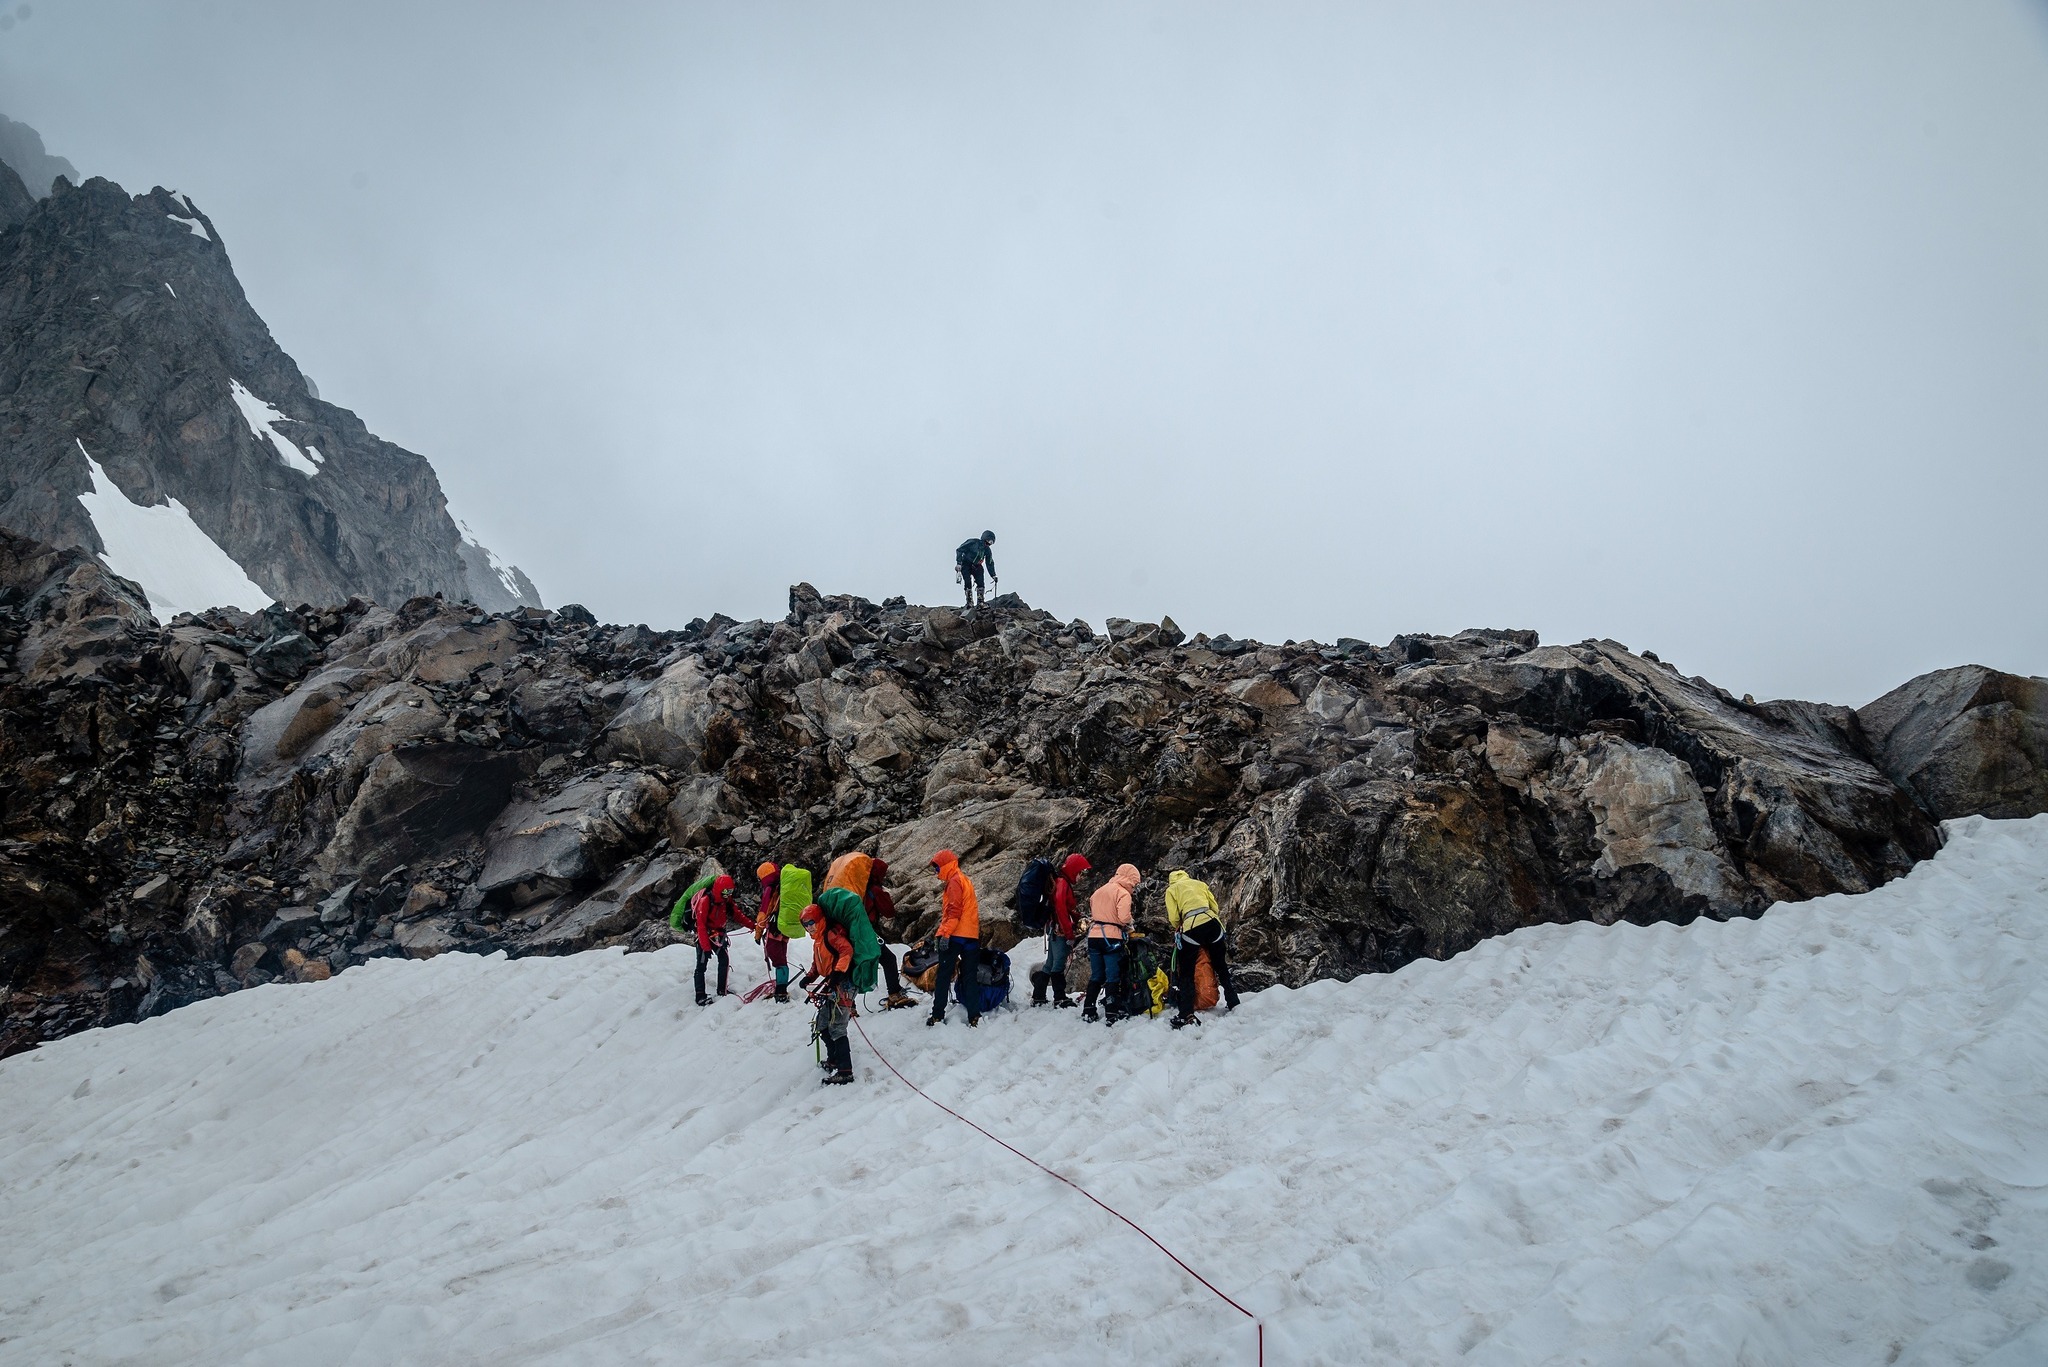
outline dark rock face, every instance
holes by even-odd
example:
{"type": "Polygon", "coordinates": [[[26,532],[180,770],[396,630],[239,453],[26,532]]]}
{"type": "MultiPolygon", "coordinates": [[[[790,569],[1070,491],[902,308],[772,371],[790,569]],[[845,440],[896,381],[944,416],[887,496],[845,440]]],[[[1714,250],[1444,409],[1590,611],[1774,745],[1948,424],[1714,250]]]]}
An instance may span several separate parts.
{"type": "Polygon", "coordinates": [[[1977,814],[2001,818],[2022,818],[2048,811],[2048,679],[2010,675],[1978,666],[1963,666],[1922,675],[1859,710],[1857,716],[1873,746],[1880,767],[1937,819],[1977,814]]]}
{"type": "Polygon", "coordinates": [[[35,206],[36,200],[12,168],[0,163],[0,233],[23,222],[35,206]]]}
{"type": "Polygon", "coordinates": [[[176,499],[198,527],[269,596],[284,604],[339,602],[357,594],[391,603],[434,593],[500,610],[538,601],[529,581],[465,540],[449,514],[436,476],[423,458],[372,435],[355,415],[321,400],[245,299],[213,223],[187,200],[162,189],[134,198],[106,180],[94,179],[32,205],[0,240],[0,525],[56,546],[106,551],[102,532],[78,497],[93,490],[88,459],[96,460],[127,501],[151,507],[176,499]]]}
{"type": "Polygon", "coordinates": [[[1857,714],[1803,703],[1750,704],[1608,641],[1543,647],[1526,631],[1272,646],[1123,621],[1105,638],[1007,596],[971,613],[792,590],[790,614],[776,622],[712,618],[676,632],[601,626],[580,609],[487,612],[422,596],[388,609],[357,598],[325,611],[212,612],[159,628],[133,589],[79,552],[0,536],[0,1051],[261,982],[314,980],[372,957],[486,950],[531,954],[671,944],[667,906],[686,881],[711,868],[745,875],[764,857],[813,868],[856,846],[880,853],[914,934],[936,913],[930,854],[952,847],[980,888],[985,939],[1002,948],[1018,940],[1004,904],[1026,859],[1081,849],[1102,873],[1127,860],[1145,872],[1138,920],[1158,933],[1164,871],[1186,866],[1225,900],[1246,987],[1387,970],[1541,921],[1680,921],[1755,914],[1771,902],[1874,887],[1935,851],[1939,835],[1927,812],[1882,770],[1857,714]]]}

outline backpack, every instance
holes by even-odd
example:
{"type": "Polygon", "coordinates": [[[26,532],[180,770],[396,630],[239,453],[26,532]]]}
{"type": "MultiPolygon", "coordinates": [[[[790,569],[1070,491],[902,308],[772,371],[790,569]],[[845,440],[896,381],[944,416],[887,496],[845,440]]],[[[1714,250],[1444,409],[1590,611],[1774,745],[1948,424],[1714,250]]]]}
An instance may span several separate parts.
{"type": "Polygon", "coordinates": [[[1183,1008],[1195,1012],[1209,1011],[1215,1008],[1219,1000],[1219,989],[1212,959],[1206,947],[1195,950],[1198,956],[1195,963],[1193,977],[1193,1003],[1183,1008]]]}
{"type": "Polygon", "coordinates": [[[858,894],[846,888],[831,888],[820,894],[819,904],[827,919],[845,930],[853,950],[854,962],[850,976],[852,988],[859,993],[871,991],[875,984],[880,954],[880,943],[869,921],[864,904],[858,894]]]}
{"type": "Polygon", "coordinates": [[[698,894],[711,886],[718,874],[715,868],[701,876],[684,890],[672,907],[669,922],[672,930],[682,932],[694,930],[694,913],[691,909],[691,905],[698,894]]]}
{"type": "Polygon", "coordinates": [[[930,992],[935,984],[938,953],[935,937],[928,937],[907,950],[902,959],[902,972],[905,978],[924,991],[930,992]]]}
{"type": "Polygon", "coordinates": [[[802,923],[802,913],[813,902],[811,872],[793,865],[786,865],[781,869],[777,922],[777,932],[789,940],[799,940],[807,937],[802,923]]]}
{"type": "Polygon", "coordinates": [[[980,956],[972,985],[968,980],[970,975],[964,973],[955,978],[954,997],[970,1014],[979,1016],[993,1010],[1007,999],[1010,987],[1010,960],[1006,953],[984,951],[980,956]]]}
{"type": "Polygon", "coordinates": [[[1134,936],[1127,941],[1123,954],[1120,983],[1112,985],[1110,1005],[1119,1016],[1143,1015],[1155,1016],[1163,1009],[1164,987],[1168,980],[1157,951],[1148,940],[1134,936]]]}
{"type": "Polygon", "coordinates": [[[1043,934],[1053,915],[1052,891],[1055,869],[1053,862],[1046,858],[1032,858],[1024,866],[1010,901],[1018,927],[1028,937],[1043,934]]]}

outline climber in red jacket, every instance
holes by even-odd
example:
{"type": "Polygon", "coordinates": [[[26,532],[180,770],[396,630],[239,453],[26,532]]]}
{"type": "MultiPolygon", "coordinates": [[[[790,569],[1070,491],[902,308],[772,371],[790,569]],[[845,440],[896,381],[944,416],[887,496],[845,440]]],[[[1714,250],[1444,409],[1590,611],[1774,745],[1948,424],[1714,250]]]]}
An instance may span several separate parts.
{"type": "Polygon", "coordinates": [[[728,995],[729,961],[727,931],[730,922],[743,919],[735,895],[735,882],[730,876],[721,874],[691,903],[696,942],[695,991],[697,1005],[709,1005],[713,999],[705,990],[706,967],[714,955],[718,965],[716,981],[717,996],[728,995]]]}

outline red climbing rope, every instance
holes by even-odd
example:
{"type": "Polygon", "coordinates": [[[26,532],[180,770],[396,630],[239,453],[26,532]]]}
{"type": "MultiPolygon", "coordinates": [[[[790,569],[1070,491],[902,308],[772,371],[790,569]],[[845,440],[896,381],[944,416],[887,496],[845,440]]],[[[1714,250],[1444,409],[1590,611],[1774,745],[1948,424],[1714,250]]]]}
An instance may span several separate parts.
{"type": "Polygon", "coordinates": [[[933,1098],[912,1082],[873,1044],[856,1016],[853,1023],[867,1047],[902,1083],[920,1097],[1041,1171],[1073,1189],[1097,1206],[1121,1221],[1143,1237],[1184,1271],[1229,1306],[1253,1321],[1257,1331],[1258,1363],[1263,1367],[1263,1323],[1251,1312],[1210,1282],[1140,1225],[1098,1198],[1077,1183],[1008,1143],[965,1116],[933,1098]]]}

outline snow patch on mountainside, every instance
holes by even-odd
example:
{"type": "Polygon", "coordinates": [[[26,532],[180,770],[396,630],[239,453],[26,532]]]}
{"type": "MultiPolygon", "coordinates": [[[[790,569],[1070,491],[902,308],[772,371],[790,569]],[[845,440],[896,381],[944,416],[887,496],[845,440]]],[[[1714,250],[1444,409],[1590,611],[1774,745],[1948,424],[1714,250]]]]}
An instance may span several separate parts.
{"type": "Polygon", "coordinates": [[[289,467],[309,477],[316,475],[324,458],[317,449],[309,445],[303,449],[277,429],[276,424],[293,421],[279,409],[256,396],[237,380],[231,380],[231,394],[253,435],[261,439],[268,439],[283,462],[289,467]]]}
{"type": "Polygon", "coordinates": [[[105,548],[100,558],[115,573],[141,584],[158,621],[166,621],[180,612],[230,605],[249,612],[269,605],[273,599],[250,580],[244,570],[193,521],[187,508],[174,497],[161,506],[143,506],[130,501],[79,441],[77,445],[88,461],[93,490],[78,496],[105,548]]]}
{"type": "Polygon", "coordinates": [[[198,212],[187,196],[173,190],[172,197],[184,205],[190,217],[173,214],[168,215],[173,221],[178,223],[189,231],[207,241],[213,240],[203,223],[198,220],[198,212]]]}
{"type": "MultiPolygon", "coordinates": [[[[1158,1020],[1087,1026],[1072,1011],[1002,1009],[973,1031],[894,1011],[862,1020],[874,1043],[924,1089],[1128,1213],[1265,1321],[1269,1363],[2037,1363],[2048,1339],[2048,820],[1952,822],[1944,852],[1878,892],[1776,907],[1754,922],[1536,926],[1397,973],[1263,992],[1183,1033],[1158,1020]]],[[[312,987],[263,986],[0,1061],[0,1342],[19,1361],[273,1363],[1078,1362],[1253,1363],[1252,1328],[1123,1225],[905,1090],[856,1036],[857,1085],[821,1090],[801,1007],[691,1002],[690,952],[374,962],[312,987]]],[[[742,938],[737,986],[760,979],[759,951],[742,938]]]]}
{"type": "Polygon", "coordinates": [[[511,567],[507,565],[479,539],[466,520],[456,519],[464,543],[480,553],[489,571],[503,587],[506,593],[516,601],[521,597],[521,587],[511,567]]]}

